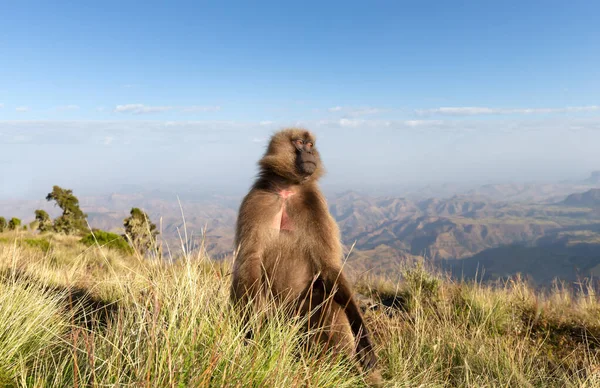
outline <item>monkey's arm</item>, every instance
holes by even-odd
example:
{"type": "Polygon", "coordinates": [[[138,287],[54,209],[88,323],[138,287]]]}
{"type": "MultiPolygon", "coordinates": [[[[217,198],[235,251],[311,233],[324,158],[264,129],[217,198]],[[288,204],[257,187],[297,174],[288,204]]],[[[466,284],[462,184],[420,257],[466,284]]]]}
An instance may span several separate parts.
{"type": "Polygon", "coordinates": [[[340,260],[342,256],[341,244],[339,237],[339,230],[335,221],[328,211],[325,198],[317,191],[314,196],[318,199],[312,202],[315,204],[314,210],[322,216],[313,218],[321,221],[314,224],[317,238],[322,240],[317,249],[321,259],[316,264],[327,293],[333,293],[333,300],[343,308],[348,319],[353,333],[358,342],[357,347],[357,354],[360,362],[365,369],[372,369],[377,362],[370,337],[359,308],[353,297],[352,288],[342,272],[340,260]]]}
{"type": "Polygon", "coordinates": [[[368,370],[374,367],[377,361],[372,342],[359,308],[352,295],[352,291],[349,283],[341,271],[341,268],[330,267],[324,268],[321,274],[325,287],[328,292],[333,292],[334,301],[342,307],[343,307],[350,324],[353,333],[358,340],[357,349],[357,353],[359,360],[364,368],[368,370]]]}

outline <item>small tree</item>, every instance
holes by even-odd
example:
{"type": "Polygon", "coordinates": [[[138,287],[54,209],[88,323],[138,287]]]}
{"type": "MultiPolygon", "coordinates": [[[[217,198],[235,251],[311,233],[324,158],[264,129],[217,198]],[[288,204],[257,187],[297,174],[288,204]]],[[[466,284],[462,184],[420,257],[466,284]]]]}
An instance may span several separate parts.
{"type": "Polygon", "coordinates": [[[17,218],[13,217],[9,222],[8,225],[8,229],[11,230],[17,230],[21,224],[21,220],[17,218]]]}
{"type": "Polygon", "coordinates": [[[85,220],[87,216],[79,207],[79,201],[73,194],[72,190],[68,189],[64,189],[55,185],[52,192],[47,195],[46,200],[50,201],[54,200],[59,207],[63,210],[63,214],[54,221],[54,230],[59,233],[72,234],[78,232],[83,232],[87,229],[85,220]]]}
{"type": "Polygon", "coordinates": [[[8,227],[6,226],[8,225],[6,219],[4,217],[0,217],[0,233],[5,231],[4,230],[8,227]]]}
{"type": "Polygon", "coordinates": [[[43,210],[35,210],[35,219],[37,222],[37,228],[40,232],[44,232],[49,231],[52,227],[52,222],[47,212],[43,210]]]}
{"type": "Polygon", "coordinates": [[[124,238],[132,244],[133,248],[143,255],[150,249],[156,246],[156,237],[158,233],[156,225],[151,222],[147,214],[138,208],[132,208],[129,217],[124,220],[125,233],[124,238]]]}

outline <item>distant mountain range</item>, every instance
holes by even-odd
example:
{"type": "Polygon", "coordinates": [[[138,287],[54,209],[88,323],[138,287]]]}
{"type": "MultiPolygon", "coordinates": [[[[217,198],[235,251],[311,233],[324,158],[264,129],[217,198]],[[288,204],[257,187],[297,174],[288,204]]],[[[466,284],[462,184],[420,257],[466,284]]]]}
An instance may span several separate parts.
{"type": "MultiPolygon", "coordinates": [[[[533,282],[546,285],[555,277],[570,281],[600,273],[600,207],[589,202],[572,205],[565,200],[554,204],[514,202],[499,202],[466,196],[457,196],[447,199],[432,199],[414,202],[403,199],[379,199],[363,198],[348,193],[333,200],[331,207],[343,232],[344,242],[349,245],[356,241],[357,254],[350,261],[355,268],[367,269],[380,274],[388,274],[403,260],[422,257],[453,272],[454,275],[470,278],[479,275],[485,280],[499,279],[520,272],[530,276],[533,282]]],[[[583,194],[583,199],[588,198],[597,188],[583,194]]]]}
{"type": "Polygon", "coordinates": [[[564,205],[570,206],[591,207],[591,208],[600,207],[600,189],[592,189],[583,193],[577,193],[569,195],[563,202],[564,205]]]}
{"type": "MultiPolygon", "coordinates": [[[[455,276],[472,277],[479,275],[485,280],[504,278],[520,272],[529,276],[535,283],[548,284],[555,276],[571,282],[585,276],[600,275],[600,172],[594,172],[587,180],[578,182],[549,184],[514,184],[486,185],[444,198],[419,198],[413,194],[409,198],[392,196],[377,197],[349,191],[328,197],[331,212],[338,222],[346,248],[355,245],[347,264],[354,271],[370,271],[389,276],[398,271],[400,262],[421,257],[452,272],[455,276]]],[[[219,259],[231,255],[235,220],[240,197],[187,195],[180,203],[175,196],[160,192],[142,192],[80,198],[81,206],[87,214],[90,226],[118,232],[131,207],[144,208],[157,225],[171,250],[179,250],[182,244],[188,249],[198,248],[204,235],[204,248],[214,258],[219,259]]],[[[43,208],[56,217],[57,210],[43,199],[39,201],[22,201],[0,202],[0,216],[31,219],[35,208],[43,208]]]]}

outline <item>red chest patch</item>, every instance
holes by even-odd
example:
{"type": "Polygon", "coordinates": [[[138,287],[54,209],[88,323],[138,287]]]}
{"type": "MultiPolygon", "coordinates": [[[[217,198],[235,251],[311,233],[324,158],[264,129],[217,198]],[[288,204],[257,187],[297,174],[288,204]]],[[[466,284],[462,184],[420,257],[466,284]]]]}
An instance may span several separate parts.
{"type": "Polygon", "coordinates": [[[290,190],[281,190],[278,194],[283,200],[282,206],[276,214],[272,222],[271,227],[278,230],[285,230],[290,231],[294,230],[292,222],[286,210],[286,204],[288,199],[296,193],[290,190]]]}
{"type": "Polygon", "coordinates": [[[282,208],[282,212],[280,226],[280,230],[286,230],[291,231],[294,229],[290,218],[289,217],[285,208],[285,202],[282,208]]]}

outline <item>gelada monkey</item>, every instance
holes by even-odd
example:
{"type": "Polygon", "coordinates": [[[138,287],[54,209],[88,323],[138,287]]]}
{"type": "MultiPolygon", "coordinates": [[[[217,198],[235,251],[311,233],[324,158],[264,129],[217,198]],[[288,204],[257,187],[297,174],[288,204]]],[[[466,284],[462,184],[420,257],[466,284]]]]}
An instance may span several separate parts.
{"type": "Polygon", "coordinates": [[[309,315],[307,324],[318,333],[317,340],[337,351],[358,359],[363,370],[375,372],[376,357],[372,342],[359,308],[353,296],[350,284],[342,272],[342,248],[338,226],[328,210],[326,201],[317,184],[324,171],[313,134],[304,129],[290,128],[278,132],[272,136],[265,154],[259,162],[260,171],[256,180],[241,204],[236,225],[235,245],[236,249],[232,277],[231,297],[236,306],[258,305],[268,297],[276,301],[293,301],[299,314],[309,315]]]}

